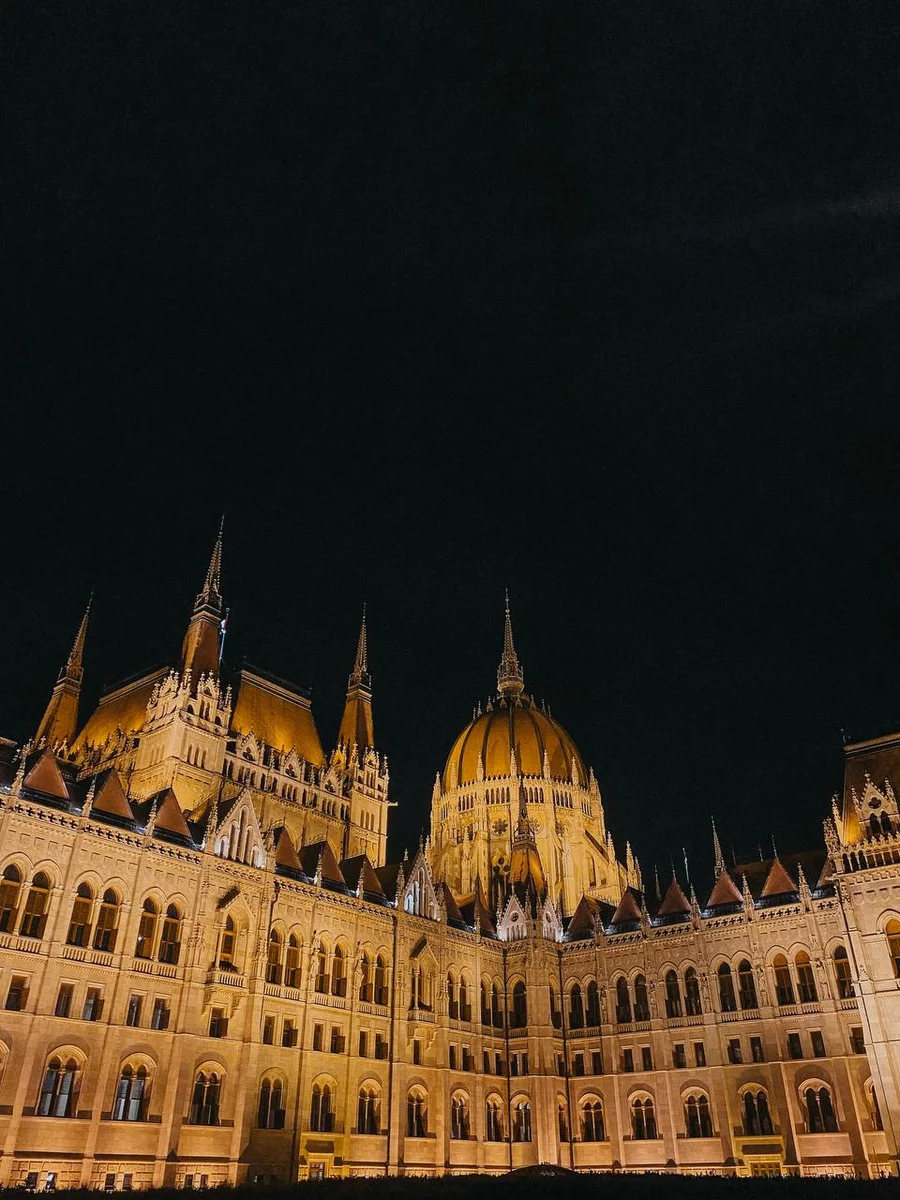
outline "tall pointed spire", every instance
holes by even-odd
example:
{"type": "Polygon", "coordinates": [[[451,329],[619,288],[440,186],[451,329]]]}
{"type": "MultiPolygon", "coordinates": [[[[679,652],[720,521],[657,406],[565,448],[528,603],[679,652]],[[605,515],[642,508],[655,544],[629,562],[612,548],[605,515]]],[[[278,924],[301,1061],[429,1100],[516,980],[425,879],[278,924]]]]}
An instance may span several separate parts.
{"type": "Polygon", "coordinates": [[[203,585],[196,598],[190,623],[183,640],[181,669],[183,673],[190,670],[195,681],[204,673],[217,674],[219,662],[219,641],[223,616],[221,586],[221,573],[224,519],[223,514],[203,585]]]}
{"type": "Polygon", "coordinates": [[[371,678],[368,669],[366,608],[364,604],[361,625],[354,664],[349,677],[345,704],[338,733],[338,744],[350,751],[355,746],[360,750],[374,746],[374,726],[372,708],[371,678]]]}
{"type": "Polygon", "coordinates": [[[711,818],[713,843],[715,861],[714,868],[716,879],[725,871],[724,855],[723,855],[717,831],[714,818],[711,818]]]}
{"type": "Polygon", "coordinates": [[[37,745],[44,741],[51,746],[64,741],[71,744],[77,731],[80,691],[83,675],[83,657],[93,594],[92,592],[65,665],[61,668],[49,702],[35,736],[37,745]]]}
{"type": "Polygon", "coordinates": [[[509,603],[508,590],[505,595],[505,617],[503,650],[497,674],[498,691],[503,695],[512,698],[517,698],[522,692],[524,687],[523,672],[515,650],[513,636],[509,603]]]}

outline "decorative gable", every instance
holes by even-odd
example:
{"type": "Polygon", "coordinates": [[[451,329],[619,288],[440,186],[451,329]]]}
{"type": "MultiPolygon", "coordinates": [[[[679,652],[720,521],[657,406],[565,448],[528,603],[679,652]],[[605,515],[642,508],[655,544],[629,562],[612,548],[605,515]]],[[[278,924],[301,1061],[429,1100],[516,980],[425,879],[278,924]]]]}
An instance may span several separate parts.
{"type": "Polygon", "coordinates": [[[402,895],[402,907],[406,912],[434,920],[441,920],[441,908],[434,887],[424,852],[421,848],[406,872],[406,880],[402,895]]]}
{"type": "Polygon", "coordinates": [[[249,790],[244,789],[238,796],[215,832],[214,851],[216,856],[260,868],[265,862],[264,843],[254,808],[251,802],[249,790]]]}

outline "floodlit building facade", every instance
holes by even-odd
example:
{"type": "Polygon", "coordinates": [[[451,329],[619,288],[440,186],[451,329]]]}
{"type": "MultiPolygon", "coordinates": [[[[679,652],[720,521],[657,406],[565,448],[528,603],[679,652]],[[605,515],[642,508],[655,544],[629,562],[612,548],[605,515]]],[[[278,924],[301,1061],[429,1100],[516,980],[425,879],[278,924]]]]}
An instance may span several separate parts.
{"type": "Polygon", "coordinates": [[[387,863],[388,763],[376,748],[364,622],[334,750],[324,752],[306,693],[281,679],[247,668],[228,678],[220,665],[222,617],[220,534],[175,667],[132,678],[105,695],[84,722],[79,713],[87,614],[31,743],[0,743],[0,1186],[134,1188],[350,1175],[498,1172],[541,1162],[584,1170],[871,1175],[896,1173],[900,1124],[900,822],[894,788],[900,781],[900,733],[848,746],[845,789],[827,818],[822,851],[727,867],[714,834],[708,897],[679,883],[647,887],[629,846],[620,860],[606,826],[599,786],[563,727],[526,693],[508,611],[496,694],[457,737],[433,789],[431,836],[412,858],[387,863]]]}

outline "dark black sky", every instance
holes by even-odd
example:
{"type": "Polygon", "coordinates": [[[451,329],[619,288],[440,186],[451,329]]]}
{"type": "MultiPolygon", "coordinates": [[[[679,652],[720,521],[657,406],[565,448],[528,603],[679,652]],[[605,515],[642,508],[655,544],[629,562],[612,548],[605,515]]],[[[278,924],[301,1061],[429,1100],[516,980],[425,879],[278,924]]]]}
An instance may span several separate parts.
{"type": "Polygon", "coordinates": [[[333,738],[363,600],[368,601],[378,740],[390,756],[396,799],[395,852],[426,824],[431,781],[458,729],[493,685],[507,584],[528,688],[547,698],[597,773],[618,845],[630,837],[646,866],[686,846],[708,875],[708,813],[716,812],[725,843],[748,853],[774,829],[783,850],[819,842],[820,820],[840,779],[840,728],[859,734],[899,717],[900,580],[897,377],[900,29],[893,4],[681,0],[523,1],[487,5],[445,0],[286,0],[187,5],[147,0],[13,0],[4,13],[6,399],[2,417],[3,653],[0,657],[0,731],[23,737],[34,727],[91,586],[98,589],[89,652],[88,690],[175,653],[221,510],[227,511],[225,586],[232,613],[230,652],[313,686],[322,739],[333,738]]]}

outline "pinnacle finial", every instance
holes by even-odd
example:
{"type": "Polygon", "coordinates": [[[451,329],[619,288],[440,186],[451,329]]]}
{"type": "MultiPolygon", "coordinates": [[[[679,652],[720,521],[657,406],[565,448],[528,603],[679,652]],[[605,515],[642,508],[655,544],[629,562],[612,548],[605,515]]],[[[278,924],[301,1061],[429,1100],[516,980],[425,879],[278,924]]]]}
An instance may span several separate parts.
{"type": "Polygon", "coordinates": [[[214,544],[202,590],[197,597],[196,606],[210,605],[217,608],[221,607],[221,574],[224,522],[224,512],[220,520],[220,524],[216,540],[214,544]]]}
{"type": "Polygon", "coordinates": [[[364,602],[362,612],[362,618],[355,659],[349,682],[349,686],[360,685],[369,686],[370,682],[368,670],[367,643],[367,607],[364,602]]]}
{"type": "Polygon", "coordinates": [[[71,678],[76,677],[80,678],[83,670],[83,656],[90,613],[94,594],[92,590],[77,633],[65,666],[60,673],[60,679],[67,677],[71,678]]]}
{"type": "Polygon", "coordinates": [[[515,650],[512,630],[508,588],[505,592],[505,614],[503,650],[497,674],[498,690],[501,694],[510,697],[518,697],[524,689],[523,672],[515,650]]]}
{"type": "Polygon", "coordinates": [[[725,871],[725,864],[720,842],[717,831],[714,817],[711,818],[713,845],[715,860],[714,868],[716,879],[725,871]]]}

